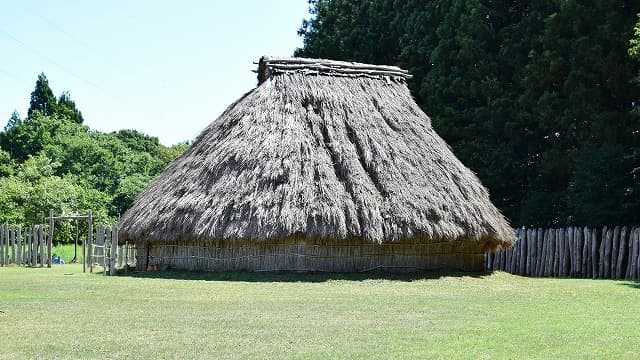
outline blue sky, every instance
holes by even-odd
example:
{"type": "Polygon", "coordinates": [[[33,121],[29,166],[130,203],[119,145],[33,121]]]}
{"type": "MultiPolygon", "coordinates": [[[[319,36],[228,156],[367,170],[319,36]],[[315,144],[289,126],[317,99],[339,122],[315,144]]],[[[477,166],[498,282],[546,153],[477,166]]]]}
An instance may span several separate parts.
{"type": "Polygon", "coordinates": [[[287,56],[303,43],[296,33],[304,18],[309,18],[307,0],[163,1],[139,0],[81,1],[77,0],[57,1],[3,1],[0,11],[0,128],[4,126],[15,108],[24,118],[29,105],[29,97],[39,73],[44,71],[56,96],[68,90],[84,116],[86,126],[105,132],[131,128],[159,138],[163,144],[168,145],[193,138],[235,100],[257,85],[254,62],[262,55],[287,56]]]}

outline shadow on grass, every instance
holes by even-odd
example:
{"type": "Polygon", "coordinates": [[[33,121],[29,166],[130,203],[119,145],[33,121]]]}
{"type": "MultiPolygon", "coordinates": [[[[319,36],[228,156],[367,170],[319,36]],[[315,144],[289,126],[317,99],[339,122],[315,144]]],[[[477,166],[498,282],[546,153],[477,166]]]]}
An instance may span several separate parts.
{"type": "Polygon", "coordinates": [[[262,282],[308,282],[312,283],[336,280],[361,281],[370,280],[389,280],[410,282],[420,280],[438,279],[444,277],[468,277],[481,278],[491,274],[482,272],[466,272],[451,270],[418,271],[406,272],[392,272],[377,270],[367,272],[351,273],[307,272],[289,272],[285,271],[271,272],[246,272],[242,271],[230,272],[214,272],[175,270],[140,272],[120,270],[117,276],[126,276],[136,278],[163,279],[186,280],[217,281],[262,282]]]}
{"type": "Polygon", "coordinates": [[[640,281],[626,281],[618,283],[618,285],[622,286],[626,286],[631,288],[640,290],[640,281]]]}

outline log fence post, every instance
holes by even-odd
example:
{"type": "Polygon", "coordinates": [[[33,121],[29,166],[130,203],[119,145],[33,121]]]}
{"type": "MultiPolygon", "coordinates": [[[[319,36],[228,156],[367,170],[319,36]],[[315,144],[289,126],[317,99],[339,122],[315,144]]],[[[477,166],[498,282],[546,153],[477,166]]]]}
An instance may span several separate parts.
{"type": "Polygon", "coordinates": [[[603,230],[604,253],[603,265],[604,269],[603,270],[602,277],[606,279],[610,278],[611,274],[611,259],[612,249],[611,251],[612,243],[613,231],[609,228],[606,232],[606,236],[603,230]]]}
{"type": "Polygon", "coordinates": [[[592,269],[592,278],[594,279],[598,278],[598,272],[599,268],[598,265],[599,261],[598,260],[597,233],[597,229],[593,229],[591,232],[591,247],[592,269]]]}
{"type": "Polygon", "coordinates": [[[5,266],[4,249],[4,229],[5,225],[4,224],[0,224],[0,267],[3,266],[5,266]]]}

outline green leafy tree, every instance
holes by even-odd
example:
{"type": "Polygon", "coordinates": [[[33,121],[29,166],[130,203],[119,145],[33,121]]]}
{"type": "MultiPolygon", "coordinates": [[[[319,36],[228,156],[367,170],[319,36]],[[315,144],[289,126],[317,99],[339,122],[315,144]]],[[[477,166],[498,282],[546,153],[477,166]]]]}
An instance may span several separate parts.
{"type": "Polygon", "coordinates": [[[112,214],[117,215],[123,214],[132,204],[137,195],[144,190],[152,179],[149,175],[136,174],[120,179],[119,186],[115,192],[112,204],[112,214]]]}
{"type": "Polygon", "coordinates": [[[15,171],[15,164],[9,153],[5,151],[0,147],[0,177],[4,177],[12,175],[15,171]]]}
{"type": "MultiPolygon", "coordinates": [[[[188,144],[177,144],[171,147],[166,147],[159,143],[158,139],[133,130],[125,130],[108,134],[92,130],[82,124],[82,116],[66,91],[59,98],[54,112],[47,114],[43,109],[52,109],[49,105],[35,107],[29,116],[22,120],[15,111],[4,130],[0,134],[0,221],[26,225],[40,222],[43,215],[51,209],[57,214],[85,213],[91,208],[97,221],[106,224],[115,222],[118,216],[126,211],[137,194],[176,157],[186,150],[188,144]]],[[[46,78],[41,74],[32,98],[43,98],[42,94],[50,94],[46,78]]],[[[57,240],[71,240],[70,226],[62,226],[56,236],[57,240]]]]}
{"type": "Polygon", "coordinates": [[[0,210],[0,223],[23,224],[27,224],[26,220],[24,210],[29,201],[29,195],[31,191],[31,186],[14,176],[9,176],[7,177],[0,177],[0,210]]]}

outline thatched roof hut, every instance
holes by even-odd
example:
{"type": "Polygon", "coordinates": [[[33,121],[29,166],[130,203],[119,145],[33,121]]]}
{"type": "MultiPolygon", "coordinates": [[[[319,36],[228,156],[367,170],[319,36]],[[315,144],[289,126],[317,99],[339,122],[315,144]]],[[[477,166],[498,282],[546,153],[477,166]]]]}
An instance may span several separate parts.
{"type": "Polygon", "coordinates": [[[121,222],[120,239],[137,242],[141,262],[195,269],[298,270],[352,271],[380,267],[434,268],[449,267],[473,270],[481,269],[483,251],[511,245],[515,240],[513,230],[489,199],[488,193],[477,177],[456,158],[448,146],[433,130],[430,120],[414,101],[406,84],[409,73],[397,67],[315,59],[262,57],[258,67],[258,86],[235,102],[202,132],[189,149],[166,168],[136,200],[121,222]]]}

